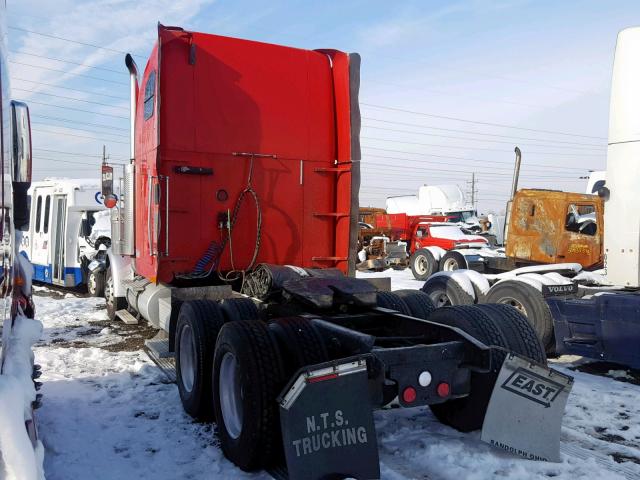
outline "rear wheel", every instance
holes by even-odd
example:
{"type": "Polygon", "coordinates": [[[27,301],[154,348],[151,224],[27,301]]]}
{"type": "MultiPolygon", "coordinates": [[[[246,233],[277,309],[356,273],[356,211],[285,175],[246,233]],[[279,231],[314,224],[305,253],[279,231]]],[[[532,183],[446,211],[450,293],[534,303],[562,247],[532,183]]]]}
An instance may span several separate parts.
{"type": "Polygon", "coordinates": [[[177,385],[184,410],[195,419],[206,420],[211,419],[213,409],[212,405],[211,372],[215,344],[217,336],[224,323],[224,319],[216,302],[205,300],[184,301],[179,311],[176,331],[175,351],[177,385]]]}
{"type": "Polygon", "coordinates": [[[125,297],[115,296],[114,283],[110,266],[106,272],[104,295],[106,303],[106,307],[108,318],[112,321],[116,319],[116,311],[127,308],[127,303],[125,297]]]}
{"type": "Polygon", "coordinates": [[[226,321],[253,320],[260,320],[260,314],[258,308],[254,302],[248,298],[231,298],[224,300],[221,304],[221,309],[226,321]]]}
{"type": "Polygon", "coordinates": [[[408,306],[411,316],[418,318],[424,319],[426,320],[432,312],[436,309],[435,305],[429,296],[425,293],[419,290],[404,289],[406,290],[397,290],[393,292],[401,298],[408,306]]]}
{"type": "Polygon", "coordinates": [[[382,291],[377,293],[377,305],[380,307],[385,308],[396,311],[402,314],[407,315],[412,315],[409,307],[400,296],[393,292],[386,292],[382,291]]]}
{"type": "Polygon", "coordinates": [[[432,253],[427,249],[417,249],[410,257],[409,263],[413,275],[415,279],[423,281],[429,278],[434,273],[438,271],[438,263],[432,253]]]}
{"type": "Polygon", "coordinates": [[[426,281],[421,290],[427,294],[433,302],[437,309],[445,306],[470,305],[475,303],[475,298],[471,293],[464,290],[456,280],[449,276],[442,274],[431,277],[426,281]]]}
{"type": "Polygon", "coordinates": [[[493,303],[510,305],[524,315],[535,330],[542,343],[547,351],[554,348],[553,322],[550,310],[540,291],[532,286],[523,282],[515,280],[503,280],[492,286],[486,297],[485,302],[489,304],[493,303]]]}
{"type": "Polygon", "coordinates": [[[222,328],[216,344],[212,379],[215,415],[222,450],[227,458],[245,471],[251,471],[277,462],[281,456],[281,440],[278,405],[276,399],[285,382],[283,363],[276,340],[265,323],[257,321],[238,321],[228,323],[222,328]]]}
{"type": "MultiPolygon", "coordinates": [[[[439,421],[460,431],[466,432],[481,429],[492,391],[505,356],[504,352],[496,350],[491,353],[492,372],[486,373],[471,372],[470,393],[465,397],[430,406],[431,410],[439,421]]],[[[500,330],[485,312],[474,306],[459,306],[438,309],[431,315],[430,320],[459,328],[486,344],[507,347],[507,342],[500,330]]]]}
{"type": "Polygon", "coordinates": [[[275,320],[270,326],[272,330],[279,342],[280,351],[284,360],[286,374],[288,378],[295,373],[301,367],[322,363],[329,360],[329,356],[326,344],[322,336],[308,319],[301,317],[287,317],[275,320]]]}
{"type": "MultiPolygon", "coordinates": [[[[514,308],[504,305],[477,305],[448,308],[437,310],[429,319],[459,328],[486,344],[501,347],[540,363],[547,364],[544,350],[531,325],[514,308]]],[[[469,396],[440,404],[432,405],[431,410],[440,421],[461,431],[471,431],[481,428],[495,383],[507,353],[500,350],[493,350],[491,354],[492,371],[487,373],[472,372],[471,377],[471,388],[469,396]]]]}
{"type": "Polygon", "coordinates": [[[444,254],[440,261],[440,271],[451,271],[468,268],[468,264],[464,256],[460,252],[454,251],[449,251],[444,254]]]}
{"type": "Polygon", "coordinates": [[[95,271],[91,272],[88,272],[87,279],[87,290],[90,295],[94,297],[99,297],[104,295],[105,291],[105,286],[106,280],[104,271],[95,271]]]}
{"type": "Polygon", "coordinates": [[[516,353],[539,363],[546,363],[546,357],[545,350],[533,327],[523,315],[516,309],[508,305],[500,304],[484,304],[477,307],[488,314],[501,330],[507,341],[508,348],[516,353]]]}

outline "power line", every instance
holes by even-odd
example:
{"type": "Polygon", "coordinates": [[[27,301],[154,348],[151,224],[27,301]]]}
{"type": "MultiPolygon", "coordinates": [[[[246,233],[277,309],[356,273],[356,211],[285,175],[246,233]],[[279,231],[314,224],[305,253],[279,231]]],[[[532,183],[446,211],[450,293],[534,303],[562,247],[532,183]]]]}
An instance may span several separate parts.
{"type": "Polygon", "coordinates": [[[386,110],[395,111],[430,117],[463,122],[468,123],[514,129],[543,133],[567,136],[572,136],[584,138],[601,139],[607,140],[607,137],[602,137],[594,136],[547,130],[535,129],[504,124],[480,121],[448,116],[433,114],[394,107],[360,102],[360,105],[386,110]]]}
{"type": "Polygon", "coordinates": [[[413,123],[401,122],[363,116],[362,119],[375,121],[385,123],[432,129],[437,130],[472,134],[477,135],[524,140],[541,141],[582,146],[589,146],[601,148],[606,148],[606,144],[598,145],[600,144],[589,144],[563,141],[552,139],[545,139],[526,137],[521,137],[495,134],[456,129],[437,127],[413,123]]]}
{"type": "MultiPolygon", "coordinates": [[[[417,159],[412,159],[404,157],[396,157],[377,155],[371,154],[367,154],[366,156],[378,158],[401,160],[405,162],[413,162],[420,161],[417,159]]],[[[429,167],[428,170],[437,171],[456,173],[469,174],[468,170],[437,169],[429,167]]],[[[509,173],[493,173],[478,172],[477,175],[488,176],[499,176],[510,177],[513,175],[509,173]]],[[[535,178],[544,178],[555,179],[559,177],[555,176],[548,176],[535,174],[535,178]]],[[[373,163],[371,162],[361,161],[364,163],[373,163]]]]}
{"type": "Polygon", "coordinates": [[[43,66],[24,63],[13,60],[9,60],[9,63],[47,70],[59,73],[68,74],[72,75],[110,83],[121,85],[128,85],[128,83],[111,80],[100,77],[98,77],[82,74],[69,72],[68,70],[61,70],[43,66]]]}
{"type": "MultiPolygon", "coordinates": [[[[471,141],[506,144],[513,145],[514,142],[503,140],[482,139],[466,137],[454,136],[412,131],[388,128],[386,127],[380,127],[372,125],[364,124],[362,128],[369,128],[400,133],[405,133],[424,136],[431,136],[435,137],[471,141]]],[[[519,145],[538,147],[548,147],[560,149],[582,150],[591,151],[595,150],[592,148],[574,147],[561,145],[557,146],[556,145],[534,144],[522,143],[518,142],[519,145]]]]}
{"type": "Polygon", "coordinates": [[[31,93],[42,95],[45,95],[57,98],[68,100],[72,100],[90,104],[96,105],[125,110],[129,110],[129,108],[127,107],[120,106],[98,102],[91,101],[72,97],[64,96],[33,90],[24,89],[20,88],[13,88],[13,90],[16,90],[31,93]]]}
{"type": "Polygon", "coordinates": [[[128,139],[129,135],[120,134],[116,133],[102,132],[75,127],[68,127],[64,125],[48,124],[49,123],[33,122],[32,120],[31,125],[38,125],[48,127],[67,128],[71,130],[77,131],[81,131],[101,135],[108,135],[120,137],[128,139]]]}
{"type": "MultiPolygon", "coordinates": [[[[61,159],[50,158],[50,157],[35,156],[34,159],[39,160],[44,160],[56,162],[72,164],[77,165],[82,165],[91,166],[99,169],[102,162],[98,161],[93,164],[85,162],[79,162],[61,159]]],[[[110,162],[117,165],[125,165],[124,163],[120,163],[110,162]]]]}
{"type": "Polygon", "coordinates": [[[105,140],[98,137],[93,137],[82,135],[73,134],[64,132],[54,131],[49,130],[37,129],[36,131],[44,133],[54,134],[59,135],[75,137],[81,138],[98,140],[103,141],[106,143],[116,143],[129,145],[129,142],[125,142],[113,140],[110,139],[105,141],[105,140]]]}
{"type": "Polygon", "coordinates": [[[80,121],[63,118],[57,117],[53,117],[37,114],[39,115],[33,115],[30,117],[34,118],[52,120],[71,123],[83,125],[93,126],[106,129],[112,130],[123,131],[127,132],[130,130],[126,128],[121,128],[110,126],[109,125],[92,123],[80,121]]]}
{"type": "MultiPolygon", "coordinates": [[[[388,149],[375,147],[364,144],[362,147],[380,151],[426,156],[431,157],[452,159],[479,162],[486,164],[504,164],[513,166],[514,162],[501,161],[495,160],[485,160],[466,157],[461,157],[444,155],[430,154],[419,152],[414,152],[402,150],[388,149]]],[[[541,167],[546,169],[555,168],[571,170],[575,170],[580,172],[584,172],[589,170],[588,168],[570,167],[563,167],[545,164],[530,164],[528,163],[524,165],[527,166],[541,167]]]]}
{"type": "Polygon", "coordinates": [[[26,52],[10,51],[11,55],[25,55],[64,63],[100,70],[121,74],[127,73],[124,69],[118,70],[102,67],[66,60],[35,54],[26,52]]]}
{"type": "Polygon", "coordinates": [[[84,110],[71,107],[64,106],[35,101],[33,100],[29,100],[29,104],[43,105],[44,106],[51,107],[80,112],[87,113],[95,115],[106,116],[128,120],[128,117],[100,112],[84,110]]]}
{"type": "MultiPolygon", "coordinates": [[[[477,150],[490,151],[504,153],[511,153],[513,152],[500,149],[470,146],[468,147],[457,145],[452,145],[430,144],[418,142],[414,142],[403,140],[397,140],[375,137],[362,136],[359,138],[369,140],[380,141],[413,145],[425,146],[443,148],[448,148],[470,150],[477,150]]],[[[544,155],[569,156],[580,156],[599,157],[603,158],[605,154],[593,154],[552,152],[526,151],[527,155],[533,154],[544,155]]]]}
{"type": "MultiPolygon", "coordinates": [[[[118,53],[126,54],[131,52],[123,51],[111,48],[80,41],[70,39],[45,33],[35,31],[13,26],[9,26],[8,28],[14,30],[20,31],[37,35],[64,41],[94,48],[113,52],[118,53]]],[[[145,58],[145,56],[140,54],[132,53],[130,54],[141,58],[145,58]]]]}
{"type": "MultiPolygon", "coordinates": [[[[38,147],[32,149],[35,151],[42,151],[67,155],[87,157],[92,157],[102,158],[102,154],[86,153],[82,153],[65,151],[48,149],[38,147]]],[[[126,160],[126,157],[115,157],[111,156],[111,158],[126,160]]]]}
{"type": "Polygon", "coordinates": [[[78,92],[83,93],[94,95],[107,97],[126,101],[130,98],[118,96],[97,92],[86,90],[70,88],[71,87],[64,87],[59,85],[48,83],[41,82],[13,77],[12,76],[12,81],[16,81],[27,82],[39,85],[78,92]]]}

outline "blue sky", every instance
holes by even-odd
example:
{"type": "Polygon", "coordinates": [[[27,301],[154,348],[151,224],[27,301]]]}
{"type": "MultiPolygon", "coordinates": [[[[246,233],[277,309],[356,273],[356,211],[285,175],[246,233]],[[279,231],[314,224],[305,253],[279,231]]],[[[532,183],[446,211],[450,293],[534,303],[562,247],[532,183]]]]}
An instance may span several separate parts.
{"type": "Polygon", "coordinates": [[[96,176],[103,143],[114,161],[125,161],[128,154],[128,91],[122,51],[131,51],[146,57],[154,41],[157,22],[208,32],[308,48],[335,48],[362,54],[363,169],[362,204],[383,206],[386,195],[413,194],[421,184],[455,183],[468,192],[472,172],[476,173],[478,206],[481,211],[502,210],[509,189],[515,144],[523,150],[522,186],[584,191],[586,171],[605,167],[611,65],[617,31],[640,22],[640,2],[488,0],[460,1],[353,2],[164,0],[60,0],[56,1],[8,0],[8,16],[13,97],[28,101],[32,109],[36,179],[48,176],[96,176]],[[28,30],[109,48],[105,49],[45,37],[28,30]]]}

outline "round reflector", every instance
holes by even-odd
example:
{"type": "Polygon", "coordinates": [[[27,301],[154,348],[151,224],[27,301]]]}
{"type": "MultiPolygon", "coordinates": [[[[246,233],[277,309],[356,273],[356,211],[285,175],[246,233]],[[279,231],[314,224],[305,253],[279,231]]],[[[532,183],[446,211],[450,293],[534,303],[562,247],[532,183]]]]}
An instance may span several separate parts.
{"type": "Polygon", "coordinates": [[[425,371],[421,372],[418,378],[418,383],[419,381],[420,386],[425,387],[429,386],[431,384],[432,378],[432,377],[429,371],[425,371]]]}
{"type": "Polygon", "coordinates": [[[450,392],[450,386],[448,383],[442,382],[438,384],[437,389],[437,394],[441,397],[445,397],[449,396],[450,392]]]}
{"type": "Polygon", "coordinates": [[[405,388],[402,395],[403,395],[403,401],[406,403],[413,403],[416,399],[417,396],[415,388],[411,387],[406,387],[408,388],[405,388]]]}
{"type": "Polygon", "coordinates": [[[117,204],[117,200],[115,196],[111,195],[108,195],[104,200],[104,205],[108,208],[114,208],[117,204]]]}

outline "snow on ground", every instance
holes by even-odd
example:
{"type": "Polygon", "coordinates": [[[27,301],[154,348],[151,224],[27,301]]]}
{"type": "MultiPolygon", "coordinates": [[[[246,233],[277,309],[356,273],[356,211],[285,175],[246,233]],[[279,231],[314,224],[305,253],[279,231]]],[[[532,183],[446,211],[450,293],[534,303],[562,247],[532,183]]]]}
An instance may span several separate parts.
{"type": "MultiPolygon", "coordinates": [[[[155,332],[146,325],[128,326],[118,322],[111,324],[106,320],[104,301],[37,287],[36,294],[37,316],[44,324],[43,340],[35,347],[36,362],[42,364],[43,407],[37,411],[40,432],[45,448],[45,471],[48,479],[203,479],[268,478],[265,473],[246,475],[225,460],[217,446],[213,426],[193,422],[182,410],[177,390],[141,350],[143,339],[152,337],[155,332]]],[[[559,479],[592,478],[610,479],[623,478],[618,472],[621,468],[640,479],[640,397],[639,374],[619,367],[607,367],[598,375],[573,370],[588,368],[580,359],[564,357],[553,366],[574,376],[576,381],[568,403],[562,434],[564,460],[558,464],[522,460],[482,443],[479,433],[462,434],[438,423],[427,408],[386,410],[375,413],[383,477],[394,480],[423,478],[472,479],[506,478],[531,479],[554,477],[559,479]],[[572,455],[576,448],[581,458],[572,455]]],[[[423,282],[414,281],[409,270],[359,274],[360,277],[391,277],[393,289],[420,287],[423,282]]]]}

